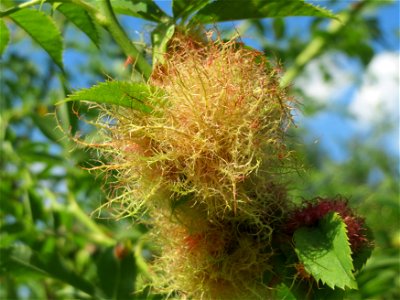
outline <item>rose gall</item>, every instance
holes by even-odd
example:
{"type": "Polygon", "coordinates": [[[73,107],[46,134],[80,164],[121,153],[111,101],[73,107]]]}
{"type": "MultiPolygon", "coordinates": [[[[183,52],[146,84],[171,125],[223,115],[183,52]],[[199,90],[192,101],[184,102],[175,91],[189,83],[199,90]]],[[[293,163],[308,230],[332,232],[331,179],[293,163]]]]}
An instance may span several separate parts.
{"type": "Polygon", "coordinates": [[[284,227],[284,231],[291,236],[298,229],[302,227],[308,227],[317,226],[319,221],[326,215],[331,212],[335,212],[338,213],[346,225],[347,230],[347,234],[353,253],[358,251],[362,247],[369,244],[366,234],[367,230],[364,225],[364,219],[355,215],[352,209],[348,205],[348,201],[340,197],[334,199],[317,197],[314,202],[307,201],[304,206],[296,209],[291,212],[287,221],[284,227]]]}

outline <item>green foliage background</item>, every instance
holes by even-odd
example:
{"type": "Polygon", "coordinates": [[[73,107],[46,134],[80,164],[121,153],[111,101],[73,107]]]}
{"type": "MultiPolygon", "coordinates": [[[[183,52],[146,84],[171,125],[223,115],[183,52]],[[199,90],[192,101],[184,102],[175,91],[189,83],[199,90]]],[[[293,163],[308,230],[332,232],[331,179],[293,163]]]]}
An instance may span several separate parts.
{"type": "MultiPolygon", "coordinates": [[[[112,78],[128,80],[149,72],[147,58],[152,57],[147,41],[152,40],[154,48],[162,51],[175,25],[198,22],[207,23],[240,19],[247,19],[238,25],[238,31],[253,30],[258,43],[263,46],[268,56],[284,62],[286,71],[284,81],[289,82],[296,78],[311,60],[333,49],[353,57],[366,67],[375,54],[371,43],[382,40],[381,26],[373,12],[390,3],[371,1],[338,3],[334,1],[323,2],[325,6],[342,9],[337,15],[341,22],[323,18],[330,15],[326,12],[297,6],[297,0],[285,10],[279,9],[279,1],[246,1],[238,16],[238,8],[233,5],[228,10],[225,1],[217,1],[207,7],[208,1],[187,1],[179,0],[171,2],[174,18],[167,15],[155,2],[119,0],[109,2],[124,24],[131,24],[126,16],[143,19],[153,23],[144,35],[136,35],[133,46],[124,44],[118,36],[119,29],[93,16],[89,8],[73,6],[79,1],[33,1],[40,14],[24,9],[11,14],[2,13],[24,3],[8,0],[2,1],[1,42],[1,95],[0,136],[1,140],[0,227],[0,299],[160,299],[164,296],[141,291],[133,296],[132,292],[148,275],[147,263],[151,258],[152,243],[142,238],[147,228],[136,224],[131,217],[115,221],[106,209],[100,217],[95,211],[106,200],[102,189],[103,179],[83,170],[93,155],[77,147],[64,133],[96,135],[79,117],[97,114],[75,103],[64,102],[55,111],[55,104],[66,97],[75,87],[89,87],[97,82],[112,78]],[[289,34],[286,16],[302,15],[302,9],[314,18],[308,27],[307,39],[289,34]],[[137,72],[121,66],[128,55],[143,57],[143,61],[136,64],[137,72]],[[274,17],[262,22],[263,17],[274,17]],[[4,25],[11,31],[9,37],[4,25]],[[62,62],[62,47],[65,52],[62,62]],[[11,43],[5,47],[9,38],[11,43]]],[[[340,195],[350,196],[350,203],[365,217],[375,236],[376,247],[366,267],[355,276],[359,289],[345,296],[349,299],[400,299],[399,262],[400,235],[399,226],[399,156],[384,150],[379,143],[382,136],[398,124],[384,124],[373,131],[367,141],[356,137],[344,146],[349,154],[345,161],[334,161],[323,149],[304,141],[306,133],[301,127],[293,131],[293,147],[305,160],[305,172],[292,177],[293,199],[340,195]],[[371,182],[368,178],[376,170],[383,174],[378,182],[371,182]]],[[[303,112],[307,118],[327,109],[305,98],[301,90],[295,90],[294,95],[301,100],[303,112]]],[[[225,23],[220,32],[228,38],[234,31],[230,23],[225,23]]],[[[125,28],[128,33],[142,28],[125,28]]],[[[100,1],[86,1],[95,7],[100,1]]],[[[163,58],[153,53],[153,61],[163,58]]]]}

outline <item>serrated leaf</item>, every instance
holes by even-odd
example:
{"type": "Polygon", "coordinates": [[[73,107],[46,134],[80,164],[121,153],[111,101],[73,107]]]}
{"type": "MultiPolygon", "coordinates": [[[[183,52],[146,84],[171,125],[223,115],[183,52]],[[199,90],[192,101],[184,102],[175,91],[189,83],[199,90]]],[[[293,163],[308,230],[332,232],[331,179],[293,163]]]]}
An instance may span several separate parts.
{"type": "Polygon", "coordinates": [[[163,22],[171,18],[162,10],[161,10],[155,2],[151,0],[134,1],[130,0],[111,0],[112,7],[116,13],[122,14],[129,15],[140,18],[155,22],[163,22]]]}
{"type": "Polygon", "coordinates": [[[10,37],[9,35],[9,31],[5,23],[1,18],[0,21],[0,56],[2,55],[9,42],[10,37]]]}
{"type": "Polygon", "coordinates": [[[267,1],[261,0],[241,0],[231,1],[217,0],[207,5],[197,13],[193,20],[202,23],[211,23],[236,20],[248,19],[273,18],[295,16],[304,16],[325,17],[334,18],[334,14],[329,11],[305,2],[301,0],[284,1],[280,0],[271,0],[267,1]]]}
{"type": "Polygon", "coordinates": [[[141,83],[136,83],[120,81],[107,81],[109,82],[104,82],[87,89],[82,89],[68,96],[64,101],[79,101],[81,100],[99,103],[117,105],[126,107],[142,111],[148,113],[152,111],[150,107],[146,105],[146,101],[161,91],[154,87],[141,83]]]}
{"type": "Polygon", "coordinates": [[[34,40],[46,51],[57,65],[61,68],[63,68],[62,55],[63,47],[61,34],[54,21],[50,17],[43,13],[39,11],[30,9],[23,9],[11,14],[10,15],[11,19],[20,27],[34,40]]]}
{"type": "Polygon", "coordinates": [[[189,15],[205,6],[206,5],[211,1],[207,0],[173,0],[172,5],[173,12],[174,18],[175,20],[179,18],[186,19],[189,15]]]}
{"type": "Polygon", "coordinates": [[[72,4],[64,3],[58,6],[57,5],[57,9],[69,20],[77,27],[88,36],[98,48],[100,41],[97,29],[94,24],[89,14],[82,8],[72,4]]]}
{"type": "Polygon", "coordinates": [[[175,31],[175,25],[173,24],[168,24],[160,23],[154,30],[152,33],[152,38],[153,52],[152,50],[153,58],[153,67],[157,65],[159,63],[164,63],[164,55],[167,49],[167,46],[169,41],[172,37],[175,31]]]}
{"type": "Polygon", "coordinates": [[[346,287],[357,289],[357,284],[352,272],[354,269],[351,256],[351,251],[347,236],[346,225],[337,213],[329,213],[319,222],[319,226],[313,228],[303,227],[295,231],[294,235],[295,249],[297,255],[299,259],[304,265],[306,271],[314,277],[316,281],[320,280],[333,289],[336,287],[343,289],[346,287]]]}

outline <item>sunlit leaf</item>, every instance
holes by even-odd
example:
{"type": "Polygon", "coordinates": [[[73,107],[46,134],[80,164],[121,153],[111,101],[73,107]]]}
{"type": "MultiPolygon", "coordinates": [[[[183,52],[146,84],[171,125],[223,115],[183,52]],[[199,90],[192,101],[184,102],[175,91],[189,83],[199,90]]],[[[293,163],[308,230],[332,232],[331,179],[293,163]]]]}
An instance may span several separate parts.
{"type": "Polygon", "coordinates": [[[128,0],[111,0],[112,7],[116,13],[125,14],[155,22],[162,22],[170,18],[163,10],[161,10],[155,2],[151,0],[136,1],[128,0]]]}
{"type": "Polygon", "coordinates": [[[107,81],[109,82],[104,82],[87,89],[82,89],[68,96],[65,101],[77,101],[81,100],[106,104],[118,105],[142,111],[147,113],[151,112],[151,108],[145,103],[158,92],[155,88],[145,84],[120,81],[107,81]]]}
{"type": "Polygon", "coordinates": [[[296,16],[303,16],[326,17],[331,18],[335,16],[328,10],[312,5],[301,0],[284,1],[278,0],[271,0],[267,1],[259,0],[240,0],[232,1],[216,0],[203,8],[196,14],[193,20],[202,23],[211,23],[227,21],[248,19],[269,18],[296,16]]]}
{"type": "Polygon", "coordinates": [[[39,11],[30,9],[23,9],[18,11],[11,14],[10,16],[15,23],[20,27],[47,52],[56,64],[61,68],[63,68],[62,55],[63,47],[61,34],[54,21],[50,17],[43,13],[39,11]]]}
{"type": "Polygon", "coordinates": [[[354,268],[352,262],[350,245],[347,236],[346,225],[337,213],[329,213],[321,220],[318,227],[313,228],[303,227],[297,230],[294,234],[295,250],[299,259],[304,265],[306,271],[314,277],[317,281],[321,280],[325,284],[332,288],[338,287],[344,289],[345,287],[354,288],[358,288],[353,273],[354,268]]]}
{"type": "Polygon", "coordinates": [[[173,14],[175,19],[182,18],[182,19],[186,19],[189,15],[205,6],[206,5],[211,1],[207,0],[173,0],[172,4],[173,14]]]}
{"type": "Polygon", "coordinates": [[[9,31],[5,23],[1,18],[0,21],[0,56],[2,55],[9,42],[9,31]]]}
{"type": "Polygon", "coordinates": [[[58,6],[57,5],[57,9],[69,20],[88,36],[97,47],[99,47],[100,40],[99,37],[98,32],[90,16],[85,10],[78,6],[72,4],[64,3],[58,6]]]}

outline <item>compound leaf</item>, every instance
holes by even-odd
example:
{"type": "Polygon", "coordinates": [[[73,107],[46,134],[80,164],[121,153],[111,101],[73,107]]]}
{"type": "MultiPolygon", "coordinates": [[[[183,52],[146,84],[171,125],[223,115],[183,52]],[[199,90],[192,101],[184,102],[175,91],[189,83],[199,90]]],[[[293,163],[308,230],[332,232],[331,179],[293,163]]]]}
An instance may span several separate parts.
{"type": "Polygon", "coordinates": [[[347,236],[346,225],[337,213],[329,213],[321,220],[318,227],[311,228],[303,227],[297,230],[294,234],[295,250],[299,259],[304,265],[306,271],[314,277],[317,281],[320,280],[331,288],[338,287],[342,289],[346,287],[356,289],[357,285],[353,273],[354,268],[351,256],[351,251],[347,236]]]}
{"type": "Polygon", "coordinates": [[[334,18],[334,14],[327,10],[305,2],[302,0],[294,0],[290,1],[272,0],[267,1],[261,0],[241,0],[231,1],[217,0],[207,5],[200,10],[192,20],[202,23],[211,23],[236,20],[249,19],[270,18],[274,18],[294,16],[304,16],[325,17],[334,18]]]}
{"type": "Polygon", "coordinates": [[[61,34],[54,21],[50,17],[43,13],[39,11],[31,9],[23,9],[10,14],[11,19],[20,27],[34,40],[46,51],[57,65],[61,68],[63,68],[62,55],[63,47],[61,34]]]}

